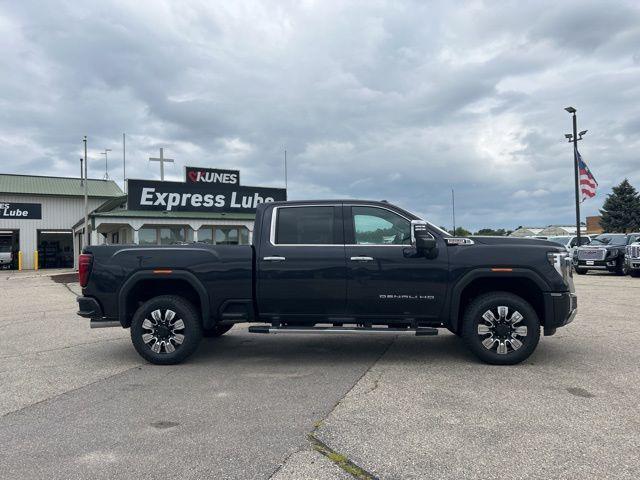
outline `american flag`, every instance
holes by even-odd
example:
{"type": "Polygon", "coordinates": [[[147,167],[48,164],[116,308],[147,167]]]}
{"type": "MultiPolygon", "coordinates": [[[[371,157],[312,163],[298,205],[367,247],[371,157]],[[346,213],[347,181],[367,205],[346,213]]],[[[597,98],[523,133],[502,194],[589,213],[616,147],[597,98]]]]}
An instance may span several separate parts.
{"type": "Polygon", "coordinates": [[[577,157],[579,166],[579,178],[580,186],[582,197],[581,201],[583,202],[585,199],[594,197],[596,195],[596,191],[598,184],[585,162],[583,160],[579,152],[576,150],[577,157]]]}

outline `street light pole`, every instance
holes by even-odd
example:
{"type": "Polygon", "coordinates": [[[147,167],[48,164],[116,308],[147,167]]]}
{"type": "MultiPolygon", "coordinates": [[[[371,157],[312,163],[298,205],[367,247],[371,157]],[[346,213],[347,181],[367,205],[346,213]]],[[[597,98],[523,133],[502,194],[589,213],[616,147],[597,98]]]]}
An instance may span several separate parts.
{"type": "Polygon", "coordinates": [[[570,106],[565,108],[568,113],[572,114],[572,119],[573,131],[572,138],[568,140],[573,143],[574,165],[575,195],[576,225],[577,245],[581,246],[581,237],[580,214],[580,197],[579,174],[577,143],[578,142],[577,123],[576,109],[570,106]]]}
{"type": "Polygon", "coordinates": [[[87,136],[85,135],[83,139],[84,147],[84,176],[85,180],[84,185],[84,211],[85,209],[84,218],[84,222],[85,238],[84,245],[88,247],[90,238],[89,236],[88,215],[88,171],[87,164],[88,166],[87,147],[87,136]]]}

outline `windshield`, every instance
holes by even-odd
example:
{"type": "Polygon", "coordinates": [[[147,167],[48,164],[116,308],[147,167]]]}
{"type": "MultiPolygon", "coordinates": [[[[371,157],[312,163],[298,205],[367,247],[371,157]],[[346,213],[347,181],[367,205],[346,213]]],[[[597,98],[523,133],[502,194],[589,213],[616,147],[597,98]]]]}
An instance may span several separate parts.
{"type": "Polygon", "coordinates": [[[619,235],[608,235],[600,235],[592,240],[591,245],[614,245],[618,246],[626,244],[626,236],[621,234],[619,235]]]}
{"type": "Polygon", "coordinates": [[[0,245],[0,253],[4,253],[11,252],[11,245],[0,245]]]}
{"type": "Polygon", "coordinates": [[[570,241],[571,237],[567,236],[556,236],[552,237],[548,237],[547,240],[564,246],[565,245],[570,241]]]}

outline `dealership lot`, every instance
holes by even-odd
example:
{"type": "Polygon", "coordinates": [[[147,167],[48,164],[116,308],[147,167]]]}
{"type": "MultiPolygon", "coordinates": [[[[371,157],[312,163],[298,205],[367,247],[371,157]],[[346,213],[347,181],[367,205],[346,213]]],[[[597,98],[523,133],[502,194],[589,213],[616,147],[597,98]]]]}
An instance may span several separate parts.
{"type": "Polygon", "coordinates": [[[596,274],[575,277],[581,310],[575,321],[552,337],[545,338],[529,361],[511,368],[478,364],[455,336],[444,332],[436,338],[384,337],[261,336],[249,334],[244,326],[235,328],[221,339],[205,341],[196,355],[185,364],[163,368],[146,364],[134,352],[125,329],[89,330],[87,321],[75,316],[77,286],[69,278],[6,274],[0,277],[0,444],[0,470],[9,478],[157,478],[168,474],[189,478],[351,478],[347,473],[311,447],[317,440],[372,475],[382,478],[606,478],[636,478],[640,477],[638,401],[640,397],[640,300],[640,279],[596,274]]]}

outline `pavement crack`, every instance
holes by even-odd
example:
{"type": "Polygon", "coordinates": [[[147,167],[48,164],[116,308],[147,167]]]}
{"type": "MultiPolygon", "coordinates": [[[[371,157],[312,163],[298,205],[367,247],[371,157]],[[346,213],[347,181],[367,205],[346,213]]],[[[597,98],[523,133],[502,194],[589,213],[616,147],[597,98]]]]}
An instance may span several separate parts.
{"type": "MultiPolygon", "coordinates": [[[[363,378],[386,354],[397,340],[398,336],[395,336],[375,359],[371,363],[356,380],[349,389],[334,405],[324,418],[316,422],[312,431],[307,437],[313,449],[317,451],[329,459],[340,468],[357,479],[370,480],[378,479],[376,477],[354,463],[346,456],[336,452],[316,437],[316,432],[322,427],[323,423],[352,391],[363,378]]],[[[380,380],[382,376],[382,371],[374,381],[374,387],[365,393],[370,393],[378,388],[380,380]]]]}
{"type": "Polygon", "coordinates": [[[82,346],[95,344],[100,343],[118,341],[124,340],[121,338],[114,338],[112,339],[106,339],[94,341],[75,344],[62,347],[54,348],[45,350],[41,350],[33,352],[29,352],[15,355],[0,356],[0,360],[15,358],[18,358],[52,352],[59,351],[76,348],[82,346]]]}
{"type": "Polygon", "coordinates": [[[79,295],[70,288],[68,283],[63,283],[62,285],[77,298],[79,295]]]}
{"type": "Polygon", "coordinates": [[[362,395],[367,395],[373,392],[378,389],[382,376],[382,372],[378,372],[377,378],[373,379],[373,384],[369,389],[365,391],[362,395]]]}
{"type": "MultiPolygon", "coordinates": [[[[325,417],[321,420],[315,423],[314,430],[313,428],[312,435],[321,426],[324,420],[330,416],[333,412],[341,403],[353,390],[355,387],[370,371],[390,349],[397,339],[399,337],[396,335],[383,350],[371,363],[364,371],[356,380],[351,387],[334,405],[325,417]]],[[[366,393],[369,393],[377,388],[378,384],[376,383],[373,389],[366,393]]],[[[380,374],[378,381],[380,380],[382,374],[380,374]]]]}
{"type": "Polygon", "coordinates": [[[6,412],[0,415],[0,419],[10,418],[12,416],[17,415],[25,411],[27,411],[40,405],[68,395],[104,381],[108,380],[114,377],[125,374],[133,369],[141,367],[139,365],[135,365],[127,369],[99,379],[46,398],[12,411],[6,412]]]}
{"type": "Polygon", "coordinates": [[[286,455],[282,462],[278,465],[274,471],[269,475],[268,480],[274,478],[293,456],[294,455],[303,451],[306,447],[306,445],[303,445],[286,455]]]}
{"type": "Polygon", "coordinates": [[[344,471],[357,479],[364,480],[378,480],[378,478],[358,465],[341,453],[337,452],[314,436],[313,434],[309,434],[308,439],[313,449],[327,458],[344,471]]]}

